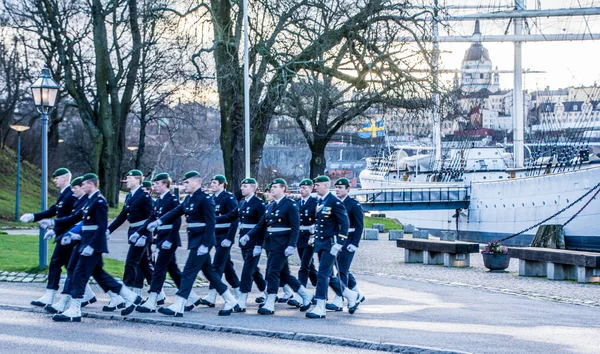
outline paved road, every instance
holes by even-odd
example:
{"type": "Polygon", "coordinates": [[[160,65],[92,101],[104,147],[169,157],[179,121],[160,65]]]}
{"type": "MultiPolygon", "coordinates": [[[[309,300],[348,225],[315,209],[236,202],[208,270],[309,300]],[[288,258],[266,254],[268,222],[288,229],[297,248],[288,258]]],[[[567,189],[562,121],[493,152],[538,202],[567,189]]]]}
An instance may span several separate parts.
{"type": "Polygon", "coordinates": [[[305,353],[309,352],[322,353],[368,353],[373,351],[301,342],[292,342],[285,340],[197,330],[126,322],[119,322],[87,319],[81,324],[63,324],[51,322],[44,314],[0,310],[0,352],[5,353],[128,353],[134,354],[163,353],[222,353],[226,352],[241,353],[305,353]]]}

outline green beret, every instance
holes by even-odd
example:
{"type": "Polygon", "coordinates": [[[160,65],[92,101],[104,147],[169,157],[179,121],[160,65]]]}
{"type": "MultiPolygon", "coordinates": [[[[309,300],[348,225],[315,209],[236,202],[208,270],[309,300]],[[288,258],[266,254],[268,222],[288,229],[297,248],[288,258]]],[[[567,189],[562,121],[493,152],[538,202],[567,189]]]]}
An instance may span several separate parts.
{"type": "Polygon", "coordinates": [[[310,179],[303,179],[299,184],[299,186],[303,186],[304,185],[309,186],[313,186],[313,181],[310,179]]]}
{"type": "Polygon", "coordinates": [[[350,183],[348,179],[346,178],[339,178],[335,183],[334,185],[342,185],[348,187],[350,187],[350,183]]]}
{"type": "Polygon", "coordinates": [[[71,172],[66,168],[59,168],[53,173],[52,177],[56,177],[68,174],[71,172]]]}
{"type": "Polygon", "coordinates": [[[81,177],[82,178],[82,182],[95,179],[99,179],[98,175],[97,175],[93,173],[88,173],[81,177]]]}
{"type": "Polygon", "coordinates": [[[227,180],[225,176],[219,174],[214,176],[213,176],[211,180],[215,180],[219,182],[221,184],[227,183],[227,180]]]}
{"type": "Polygon", "coordinates": [[[130,170],[127,174],[127,176],[130,176],[143,177],[143,175],[141,171],[136,169],[132,169],[134,170],[130,170]]]}
{"type": "Polygon", "coordinates": [[[168,173],[159,173],[152,179],[152,183],[153,182],[164,180],[168,180],[170,177],[168,173]]]}
{"type": "Polygon", "coordinates": [[[83,177],[78,177],[74,179],[73,179],[71,183],[71,186],[81,186],[81,185],[83,181],[83,177]]]}
{"type": "Polygon", "coordinates": [[[275,179],[271,182],[272,186],[274,184],[281,184],[287,186],[287,182],[283,179],[281,178],[277,178],[275,179]]]}
{"type": "Polygon", "coordinates": [[[184,176],[184,180],[190,179],[191,178],[200,176],[199,172],[195,171],[188,171],[184,176]]]}
{"type": "Polygon", "coordinates": [[[149,181],[143,181],[142,183],[142,187],[149,188],[153,187],[152,186],[152,183],[149,181]]]}
{"type": "Polygon", "coordinates": [[[249,184],[256,185],[257,183],[255,179],[253,178],[244,178],[246,179],[242,180],[241,184],[249,184]]]}
{"type": "Polygon", "coordinates": [[[322,175],[321,176],[317,176],[314,180],[315,183],[320,183],[325,182],[330,183],[330,178],[328,176],[322,175]]]}
{"type": "Polygon", "coordinates": [[[264,190],[265,192],[269,192],[272,186],[272,183],[269,183],[265,188],[264,190]]]}

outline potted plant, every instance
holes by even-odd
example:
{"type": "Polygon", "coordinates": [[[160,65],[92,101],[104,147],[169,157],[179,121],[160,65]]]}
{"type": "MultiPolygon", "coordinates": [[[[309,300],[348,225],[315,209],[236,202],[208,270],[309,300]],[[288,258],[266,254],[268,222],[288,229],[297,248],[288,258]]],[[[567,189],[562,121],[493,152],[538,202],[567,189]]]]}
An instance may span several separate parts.
{"type": "Polygon", "coordinates": [[[509,266],[510,258],[508,254],[508,248],[502,245],[498,242],[489,242],[486,247],[484,247],[481,253],[483,257],[484,265],[487,268],[491,271],[503,271],[509,266]]]}

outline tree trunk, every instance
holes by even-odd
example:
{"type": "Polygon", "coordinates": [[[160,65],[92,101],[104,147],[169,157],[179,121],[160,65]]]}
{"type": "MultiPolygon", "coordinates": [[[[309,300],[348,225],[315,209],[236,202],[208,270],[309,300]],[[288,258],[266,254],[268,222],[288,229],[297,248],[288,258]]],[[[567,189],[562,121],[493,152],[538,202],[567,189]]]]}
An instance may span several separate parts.
{"type": "Polygon", "coordinates": [[[310,172],[310,178],[313,179],[320,175],[324,175],[326,166],[325,152],[325,148],[327,143],[326,141],[317,140],[315,143],[310,146],[311,151],[310,172]]]}

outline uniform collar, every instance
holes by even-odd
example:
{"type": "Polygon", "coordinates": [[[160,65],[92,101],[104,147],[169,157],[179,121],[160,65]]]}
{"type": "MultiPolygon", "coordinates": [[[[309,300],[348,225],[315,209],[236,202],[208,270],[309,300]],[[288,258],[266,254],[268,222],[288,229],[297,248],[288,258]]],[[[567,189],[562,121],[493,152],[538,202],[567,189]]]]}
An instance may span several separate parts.
{"type": "Polygon", "coordinates": [[[97,191],[93,193],[93,194],[88,196],[89,200],[90,199],[96,195],[97,193],[98,195],[100,191],[98,189],[97,191]]]}
{"type": "Polygon", "coordinates": [[[245,199],[246,202],[249,202],[255,195],[256,194],[252,194],[252,195],[246,198],[245,199]]]}
{"type": "Polygon", "coordinates": [[[280,201],[282,201],[285,197],[285,195],[279,199],[273,201],[277,204],[275,205],[278,205],[280,201]]]}
{"type": "Polygon", "coordinates": [[[159,199],[163,200],[161,199],[163,199],[165,195],[169,193],[169,191],[166,191],[166,192],[159,196],[159,199]]]}
{"type": "Polygon", "coordinates": [[[305,203],[309,202],[307,201],[311,198],[310,194],[309,196],[305,198],[301,198],[301,200],[305,203]]]}
{"type": "Polygon", "coordinates": [[[223,190],[219,192],[214,194],[214,197],[217,198],[223,193],[226,191],[224,190],[223,190]]]}
{"type": "Polygon", "coordinates": [[[138,186],[138,187],[130,191],[131,196],[132,196],[139,190],[141,186],[138,186]]]}
{"type": "Polygon", "coordinates": [[[339,198],[341,202],[345,202],[343,201],[348,198],[348,195],[345,196],[345,197],[341,199],[339,197],[338,200],[339,198]]]}
{"type": "Polygon", "coordinates": [[[62,189],[60,193],[60,194],[64,193],[67,188],[72,188],[70,187],[72,186],[68,185],[62,189]]]}
{"type": "Polygon", "coordinates": [[[327,192],[324,196],[320,197],[322,196],[319,196],[319,200],[325,200],[331,193],[332,192],[327,192]]]}

